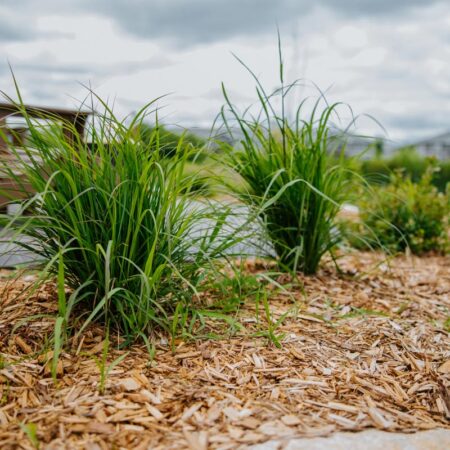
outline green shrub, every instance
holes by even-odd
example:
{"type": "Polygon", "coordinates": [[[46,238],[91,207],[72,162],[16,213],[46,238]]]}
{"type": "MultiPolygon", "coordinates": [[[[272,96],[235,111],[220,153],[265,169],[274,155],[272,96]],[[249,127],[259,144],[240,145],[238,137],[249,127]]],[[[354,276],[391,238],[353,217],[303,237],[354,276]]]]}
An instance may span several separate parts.
{"type": "Polygon", "coordinates": [[[188,151],[188,159],[192,161],[201,162],[206,158],[206,152],[205,148],[208,141],[190,132],[185,132],[181,134],[176,133],[168,129],[164,126],[158,123],[153,126],[141,121],[135,126],[134,131],[136,138],[141,141],[153,152],[157,148],[161,156],[168,158],[176,156],[178,146],[181,144],[184,149],[188,151]],[[158,138],[157,140],[154,139],[155,131],[158,138]]]}
{"type": "MultiPolygon", "coordinates": [[[[159,130],[153,130],[148,136],[148,144],[136,140],[134,132],[146,114],[144,108],[128,127],[118,120],[104,103],[105,114],[96,116],[89,130],[94,145],[89,146],[77,135],[71,123],[63,122],[63,128],[74,133],[74,140],[66,140],[60,125],[42,128],[36,120],[28,116],[23,104],[19,103],[16,107],[26,118],[31,137],[30,146],[25,148],[26,157],[14,150],[20,172],[3,167],[19,185],[25,181],[37,193],[22,206],[27,209],[27,216],[15,215],[2,232],[2,238],[14,231],[16,236],[25,235],[33,239],[32,249],[47,263],[45,272],[64,274],[66,283],[74,292],[73,302],[89,321],[97,319],[114,324],[131,341],[140,336],[146,336],[154,326],[169,328],[170,317],[181,302],[188,305],[206,270],[232,243],[232,237],[224,237],[222,231],[228,209],[221,205],[221,211],[192,202],[187,194],[193,187],[193,178],[182,176],[189,153],[180,141],[171,159],[162,158],[159,149],[159,130]]],[[[22,239],[16,244],[31,249],[22,239]]]]}
{"type": "Polygon", "coordinates": [[[446,192],[446,190],[450,184],[450,160],[446,160],[444,161],[439,161],[436,166],[438,170],[436,172],[433,178],[433,184],[438,188],[440,192],[446,192]]]}
{"type": "Polygon", "coordinates": [[[361,218],[367,230],[365,238],[373,245],[386,248],[391,251],[403,251],[408,247],[413,253],[420,254],[431,251],[444,252],[448,251],[448,230],[450,207],[448,194],[438,192],[437,188],[431,184],[433,173],[432,169],[428,169],[417,184],[412,181],[411,176],[398,172],[391,176],[391,184],[384,186],[380,186],[373,191],[376,195],[367,196],[361,204],[361,218]]]}
{"type": "Polygon", "coordinates": [[[414,147],[406,147],[397,151],[389,158],[383,158],[377,157],[367,160],[361,161],[361,173],[368,181],[377,184],[384,184],[389,183],[391,174],[397,170],[402,170],[406,175],[410,176],[413,182],[418,182],[430,166],[436,169],[431,183],[436,186],[441,192],[445,192],[447,183],[450,183],[450,161],[439,161],[434,158],[421,156],[414,147]]]}
{"type": "Polygon", "coordinates": [[[336,105],[325,107],[320,114],[318,101],[309,117],[303,117],[303,103],[299,106],[294,120],[290,122],[285,112],[286,95],[293,92],[294,85],[283,85],[283,65],[280,51],[280,75],[281,87],[273,93],[267,93],[255,75],[244,65],[256,81],[256,90],[259,100],[260,114],[251,115],[250,108],[241,113],[236,110],[223,87],[226,104],[222,111],[222,119],[232,135],[235,124],[242,134],[241,148],[224,145],[228,164],[243,178],[247,189],[240,197],[250,208],[258,214],[268,237],[276,253],[280,266],[293,271],[300,270],[307,274],[316,273],[321,257],[333,248],[340,239],[339,234],[334,226],[337,213],[350,194],[347,168],[343,163],[344,151],[335,156],[329,143],[330,117],[335,113],[336,105]],[[276,111],[276,104],[281,104],[280,112],[276,111]]]}

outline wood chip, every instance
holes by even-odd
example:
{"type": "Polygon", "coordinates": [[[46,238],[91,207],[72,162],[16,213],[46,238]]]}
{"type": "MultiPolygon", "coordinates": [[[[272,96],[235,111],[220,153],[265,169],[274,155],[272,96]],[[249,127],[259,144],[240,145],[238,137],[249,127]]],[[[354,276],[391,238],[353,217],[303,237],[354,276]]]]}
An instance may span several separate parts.
{"type": "Polygon", "coordinates": [[[438,372],[445,374],[446,374],[450,373],[450,360],[448,360],[442,364],[438,369],[438,372]]]}
{"type": "Polygon", "coordinates": [[[125,391],[135,391],[141,389],[141,385],[133,378],[128,377],[128,378],[121,379],[117,384],[117,386],[121,389],[125,391]]]}
{"type": "MultiPolygon", "coordinates": [[[[444,327],[450,308],[450,257],[398,257],[383,265],[380,254],[355,252],[339,259],[342,276],[336,271],[332,262],[325,262],[316,276],[279,275],[277,282],[288,287],[289,293],[270,290],[270,308],[274,319],[286,315],[276,332],[282,337],[282,348],[274,346],[261,331],[265,324],[262,314],[256,322],[255,302],[250,300],[240,306],[234,317],[246,326],[233,335],[222,321],[205,319],[201,334],[224,337],[216,340],[176,341],[176,352],[172,352],[169,337],[157,329],[151,337],[156,346],[156,354],[150,362],[146,346],[137,344],[128,349],[126,358],[109,373],[103,390],[99,390],[100,374],[95,357],[104,349],[104,328],[94,323],[87,327],[80,339],[69,340],[58,360],[58,380],[53,380],[49,369],[53,355],[51,351],[35,356],[45,345],[54,329],[54,317],[57,310],[57,289],[53,283],[47,282],[29,296],[25,289],[36,277],[20,276],[12,279],[9,271],[0,281],[0,449],[30,448],[30,442],[18,424],[35,423],[42,448],[81,448],[103,450],[110,448],[163,449],[167,448],[228,449],[244,448],[273,439],[324,436],[339,430],[359,431],[371,427],[392,431],[409,432],[439,427],[450,429],[450,349],[448,335],[444,327]],[[25,326],[13,328],[24,319],[28,319],[25,326]]],[[[223,291],[202,292],[198,301],[204,307],[223,300],[223,291]]],[[[107,365],[126,353],[111,344],[107,365]]],[[[245,266],[255,274],[266,270],[263,263],[255,261],[245,266]]]]}

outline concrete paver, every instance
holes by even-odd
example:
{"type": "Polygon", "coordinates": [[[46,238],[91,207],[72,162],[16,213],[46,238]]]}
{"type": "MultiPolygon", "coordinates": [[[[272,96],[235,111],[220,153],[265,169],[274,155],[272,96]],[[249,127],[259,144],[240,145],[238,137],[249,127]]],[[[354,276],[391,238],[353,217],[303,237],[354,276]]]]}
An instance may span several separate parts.
{"type": "Polygon", "coordinates": [[[431,430],[408,434],[402,433],[393,433],[376,430],[368,430],[356,433],[343,432],[335,433],[328,437],[309,438],[305,438],[285,440],[275,440],[249,447],[253,450],[366,450],[446,450],[450,449],[450,430],[442,429],[431,430]]]}

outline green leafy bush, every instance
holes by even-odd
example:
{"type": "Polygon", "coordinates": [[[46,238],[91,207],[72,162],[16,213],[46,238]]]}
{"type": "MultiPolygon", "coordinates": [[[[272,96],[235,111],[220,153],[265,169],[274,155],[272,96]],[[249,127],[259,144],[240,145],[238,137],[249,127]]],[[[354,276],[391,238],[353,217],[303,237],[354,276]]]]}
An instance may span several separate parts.
{"type": "MultiPolygon", "coordinates": [[[[169,328],[170,317],[181,302],[188,305],[206,270],[232,243],[232,237],[223,235],[222,230],[228,210],[222,204],[220,212],[213,205],[193,204],[189,196],[195,178],[184,176],[184,168],[190,154],[180,139],[172,158],[166,159],[160,154],[159,129],[149,132],[147,144],[135,139],[135,130],[147,113],[144,108],[128,126],[116,119],[112,111],[103,102],[104,114],[97,115],[89,130],[93,145],[87,145],[79,136],[71,123],[62,122],[63,128],[74,135],[73,139],[65,139],[62,127],[56,124],[44,128],[34,119],[29,117],[23,104],[19,103],[15,106],[25,117],[30,133],[30,145],[23,149],[24,155],[14,150],[17,161],[15,172],[7,166],[2,168],[20,186],[26,184],[36,193],[22,207],[28,211],[25,217],[19,212],[2,231],[2,238],[10,239],[10,232],[31,237],[32,244],[17,239],[17,244],[37,253],[46,264],[46,273],[64,275],[66,284],[73,290],[71,311],[76,306],[91,321],[97,319],[113,324],[131,341],[139,336],[147,336],[154,325],[169,328]]],[[[43,120],[53,118],[42,115],[43,120]]]]}
{"type": "Polygon", "coordinates": [[[316,272],[321,258],[339,242],[340,237],[334,225],[337,213],[350,194],[350,179],[347,175],[347,167],[343,164],[344,152],[334,156],[329,140],[330,122],[337,105],[327,106],[319,113],[319,101],[307,117],[303,112],[304,102],[299,106],[293,121],[288,119],[285,107],[286,97],[296,85],[284,85],[283,74],[283,65],[280,51],[280,77],[281,87],[272,93],[267,93],[257,77],[241,62],[255,79],[260,111],[252,116],[250,107],[241,114],[232,103],[224,87],[223,89],[226,105],[222,111],[222,119],[231,135],[236,127],[242,135],[241,148],[224,145],[228,165],[234,169],[246,183],[246,190],[240,197],[259,216],[281,266],[293,271],[299,270],[309,274],[316,272]]]}
{"type": "Polygon", "coordinates": [[[377,188],[361,204],[361,218],[365,226],[365,242],[386,248],[391,251],[403,251],[408,247],[413,253],[420,254],[431,251],[444,252],[448,251],[448,231],[450,207],[448,194],[440,193],[432,184],[433,170],[429,169],[416,184],[412,181],[411,176],[398,172],[391,176],[391,184],[377,188]]]}
{"type": "Polygon", "coordinates": [[[438,188],[441,192],[445,192],[447,183],[450,183],[450,161],[439,161],[434,158],[426,157],[421,156],[414,147],[406,147],[399,150],[389,158],[384,158],[378,157],[362,161],[360,166],[361,174],[370,182],[377,184],[385,184],[389,182],[391,174],[397,170],[403,170],[405,174],[411,177],[413,182],[418,182],[430,166],[436,169],[433,177],[432,184],[438,188]]]}
{"type": "Polygon", "coordinates": [[[205,148],[207,143],[206,140],[190,132],[185,132],[181,134],[176,133],[168,129],[164,126],[160,124],[152,125],[140,121],[140,123],[135,125],[134,132],[137,139],[141,141],[152,151],[157,148],[160,155],[167,158],[175,157],[177,149],[180,144],[184,149],[188,151],[188,159],[198,162],[202,162],[207,157],[205,148]]]}

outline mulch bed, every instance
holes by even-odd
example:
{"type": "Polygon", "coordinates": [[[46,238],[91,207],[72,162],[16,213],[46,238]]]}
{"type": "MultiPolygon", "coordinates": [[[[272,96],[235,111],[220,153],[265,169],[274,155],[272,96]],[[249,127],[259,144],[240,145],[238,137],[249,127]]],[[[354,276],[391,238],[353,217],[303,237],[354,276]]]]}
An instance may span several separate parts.
{"type": "MultiPolygon", "coordinates": [[[[388,264],[377,254],[355,253],[342,258],[340,275],[330,263],[315,277],[304,277],[286,293],[274,291],[270,304],[274,320],[289,312],[277,333],[283,333],[282,348],[277,348],[263,336],[256,337],[255,305],[250,301],[239,310],[239,318],[246,328],[230,338],[177,343],[176,352],[172,352],[165,336],[159,336],[154,360],[150,361],[145,346],[133,346],[125,359],[108,374],[105,393],[99,393],[100,374],[98,362],[103,346],[103,329],[93,326],[61,356],[57,384],[51,377],[48,359],[51,353],[42,353],[45,336],[52,330],[56,298],[54,285],[46,284],[28,300],[20,291],[33,279],[31,274],[12,279],[7,272],[0,273],[0,410],[0,449],[34,448],[25,430],[27,424],[35,424],[41,449],[101,449],[116,448],[145,449],[190,448],[198,450],[210,448],[230,449],[242,448],[271,439],[327,435],[339,430],[356,431],[371,427],[392,431],[411,432],[439,427],[450,428],[450,343],[448,331],[450,311],[450,259],[443,257],[397,257],[388,264]],[[34,314],[40,315],[18,328],[20,321],[34,314]]],[[[109,362],[125,352],[110,350],[109,362]]],[[[218,322],[210,321],[211,330],[218,329],[218,322]]],[[[287,277],[280,277],[279,283],[288,283],[287,277]]]]}

